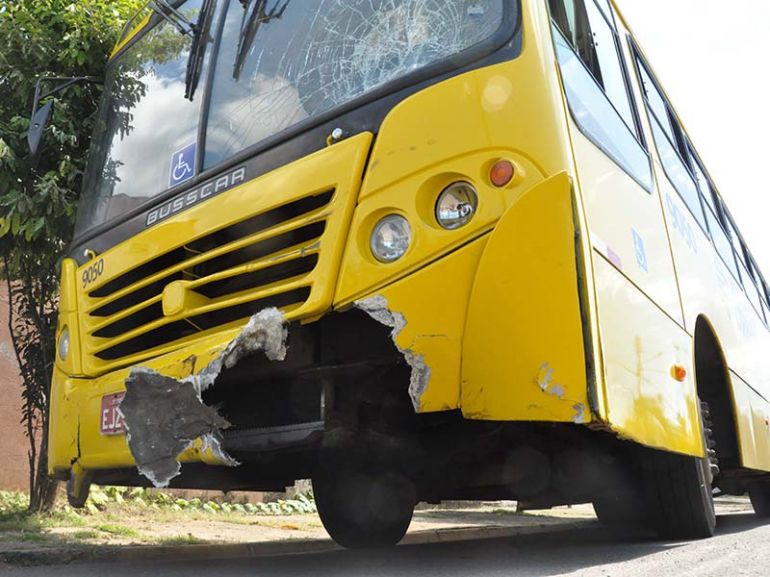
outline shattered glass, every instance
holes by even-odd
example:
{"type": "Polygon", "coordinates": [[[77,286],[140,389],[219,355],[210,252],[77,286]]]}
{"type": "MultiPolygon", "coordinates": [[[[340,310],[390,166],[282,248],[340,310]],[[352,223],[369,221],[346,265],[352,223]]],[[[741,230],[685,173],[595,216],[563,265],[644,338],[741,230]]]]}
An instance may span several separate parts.
{"type": "Polygon", "coordinates": [[[241,2],[231,2],[220,49],[213,89],[207,137],[205,165],[209,167],[304,120],[332,110],[407,74],[457,55],[494,35],[503,24],[505,9],[504,0],[317,0],[313,1],[253,0],[244,7],[241,2]],[[241,66],[237,66],[239,39],[252,10],[259,10],[256,33],[246,47],[247,52],[241,66]]]}

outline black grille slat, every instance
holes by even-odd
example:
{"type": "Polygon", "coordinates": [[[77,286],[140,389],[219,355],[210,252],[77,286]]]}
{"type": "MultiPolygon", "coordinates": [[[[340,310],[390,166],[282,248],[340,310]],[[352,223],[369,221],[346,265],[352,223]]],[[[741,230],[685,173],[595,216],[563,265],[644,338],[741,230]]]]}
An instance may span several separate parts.
{"type": "MultiPolygon", "coordinates": [[[[248,318],[261,310],[271,307],[282,307],[305,301],[311,292],[309,286],[303,288],[219,310],[191,317],[190,321],[196,326],[203,330],[214,328],[221,325],[248,318]]],[[[103,360],[114,360],[173,342],[197,332],[191,324],[184,321],[176,321],[97,353],[97,357],[103,360]]]]}
{"type": "Polygon", "coordinates": [[[319,195],[298,200],[240,222],[210,234],[188,244],[187,247],[194,252],[203,253],[241,238],[258,233],[285,222],[316,210],[325,206],[331,201],[334,191],[330,191],[319,195]]]}
{"type": "Polygon", "coordinates": [[[161,294],[166,285],[177,280],[182,280],[185,276],[180,272],[150,284],[103,306],[91,312],[90,315],[96,317],[107,317],[113,315],[133,306],[138,303],[151,299],[161,294]]]}
{"type": "Polygon", "coordinates": [[[311,272],[315,267],[318,261],[318,255],[312,255],[249,273],[243,274],[213,282],[197,287],[195,291],[211,299],[225,296],[287,279],[311,272]]]}
{"type": "Polygon", "coordinates": [[[155,303],[115,322],[93,333],[93,336],[101,338],[111,338],[119,336],[144,325],[155,321],[163,316],[163,308],[161,303],[155,303]]]}
{"type": "Polygon", "coordinates": [[[184,260],[186,254],[185,250],[180,248],[160,256],[116,278],[102,286],[90,292],[89,296],[93,298],[103,298],[146,278],[175,265],[184,260]]]}
{"type": "Polygon", "coordinates": [[[195,328],[187,322],[181,321],[177,321],[148,332],[140,336],[105,350],[95,355],[98,358],[105,360],[115,360],[128,355],[134,354],[160,346],[191,335],[197,332],[195,328]]]}
{"type": "Polygon", "coordinates": [[[193,275],[198,278],[203,278],[265,257],[300,244],[309,242],[320,237],[323,233],[325,228],[325,222],[319,222],[296,229],[258,243],[244,247],[238,250],[227,253],[204,262],[192,269],[193,275]]]}

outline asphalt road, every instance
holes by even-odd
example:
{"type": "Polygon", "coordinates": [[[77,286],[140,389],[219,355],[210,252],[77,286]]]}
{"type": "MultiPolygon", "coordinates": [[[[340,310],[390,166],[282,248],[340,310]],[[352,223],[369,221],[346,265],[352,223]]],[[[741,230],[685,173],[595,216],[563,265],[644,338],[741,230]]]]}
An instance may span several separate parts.
{"type": "Polygon", "coordinates": [[[541,577],[561,575],[594,577],[637,577],[646,576],[707,577],[770,577],[770,525],[747,513],[720,516],[717,537],[699,542],[657,542],[645,536],[618,538],[595,526],[575,530],[498,539],[408,546],[373,552],[335,551],[327,553],[265,558],[178,562],[171,561],[135,563],[83,564],[56,567],[10,568],[0,573],[11,576],[143,577],[148,576],[179,577],[255,577],[382,577],[386,576],[419,577],[541,577]]]}

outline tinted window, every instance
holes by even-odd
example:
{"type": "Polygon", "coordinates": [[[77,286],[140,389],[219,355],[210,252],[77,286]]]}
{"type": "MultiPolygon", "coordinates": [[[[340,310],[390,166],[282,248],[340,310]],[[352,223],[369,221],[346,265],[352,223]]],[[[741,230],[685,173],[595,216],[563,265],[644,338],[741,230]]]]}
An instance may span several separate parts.
{"type": "Polygon", "coordinates": [[[610,20],[611,22],[613,19],[613,14],[608,0],[597,0],[598,5],[610,20]]]}
{"type": "MultiPolygon", "coordinates": [[[[107,73],[99,120],[96,124],[79,210],[77,229],[78,233],[132,210],[165,190],[194,176],[197,153],[197,130],[199,117],[200,99],[191,102],[185,99],[185,78],[190,45],[190,37],[182,35],[170,24],[163,20],[112,62],[107,73]],[[185,151],[179,163],[179,151],[185,151]],[[176,177],[173,173],[178,164],[176,177]]],[[[202,0],[190,0],[179,8],[191,20],[196,21],[202,0]]]]}
{"type": "Polygon", "coordinates": [[[737,281],[739,277],[735,258],[730,241],[714,213],[708,207],[705,212],[708,222],[708,227],[715,247],[718,253],[737,281]]]}
{"type": "Polygon", "coordinates": [[[637,136],[638,131],[626,81],[626,76],[620,56],[618,40],[609,13],[605,15],[593,0],[550,0],[551,9],[554,19],[562,34],[585,65],[629,128],[637,136]]]}
{"type": "Polygon", "coordinates": [[[747,268],[747,263],[740,237],[737,232],[737,229],[732,221],[729,217],[726,217],[727,226],[727,230],[731,239],[734,250],[743,268],[747,268]]]}
{"type": "Polygon", "coordinates": [[[660,127],[669,137],[674,142],[674,136],[667,109],[665,102],[660,94],[642,62],[637,59],[637,63],[642,83],[643,90],[648,107],[650,111],[658,121],[660,127]]]}
{"type": "Polygon", "coordinates": [[[716,206],[714,202],[714,197],[711,185],[700,165],[699,161],[691,154],[690,159],[690,163],[693,168],[694,174],[703,199],[707,204],[710,209],[716,213],[716,206]]]}
{"type": "Polygon", "coordinates": [[[739,263],[744,289],[754,307],[759,311],[761,310],[761,304],[760,306],[758,291],[752,280],[747,267],[742,260],[739,263]]]}
{"type": "Polygon", "coordinates": [[[677,190],[692,214],[705,230],[705,223],[703,210],[699,198],[699,193],[694,180],[675,148],[661,129],[657,121],[653,118],[651,123],[655,140],[663,167],[669,179],[677,190]]]}
{"type": "Polygon", "coordinates": [[[645,100],[655,141],[663,168],[667,176],[703,230],[707,230],[698,187],[686,160],[681,155],[678,143],[685,141],[680,127],[672,122],[673,116],[665,100],[647,71],[647,67],[637,53],[636,62],[638,71],[644,88],[645,100]]]}
{"type": "Polygon", "coordinates": [[[558,29],[554,28],[556,49],[569,105],[576,122],[587,136],[598,145],[628,173],[649,190],[652,186],[651,170],[647,153],[632,133],[600,87],[558,29]]]}

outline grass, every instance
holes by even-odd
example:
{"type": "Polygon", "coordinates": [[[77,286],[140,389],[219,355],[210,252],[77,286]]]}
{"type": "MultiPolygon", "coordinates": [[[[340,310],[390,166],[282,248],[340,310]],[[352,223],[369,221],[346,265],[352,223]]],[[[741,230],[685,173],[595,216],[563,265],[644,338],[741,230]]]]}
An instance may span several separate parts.
{"type": "Polygon", "coordinates": [[[316,507],[311,495],[267,503],[234,502],[224,498],[219,500],[183,499],[153,490],[112,487],[94,487],[84,510],[74,510],[61,499],[53,512],[32,515],[28,511],[28,498],[24,493],[0,491],[0,552],[27,548],[32,544],[40,544],[40,548],[63,548],[75,551],[100,545],[139,543],[147,545],[192,545],[211,542],[189,533],[170,537],[159,537],[154,534],[154,526],[166,524],[183,527],[186,523],[213,522],[237,525],[260,525],[288,530],[303,530],[305,524],[287,526],[284,516],[313,513],[316,507]]]}
{"type": "Polygon", "coordinates": [[[137,531],[129,527],[115,524],[111,524],[106,524],[95,525],[95,529],[99,531],[112,535],[135,538],[139,538],[142,536],[137,531]]]}
{"type": "Polygon", "coordinates": [[[78,540],[86,540],[97,539],[101,537],[99,531],[90,529],[86,530],[75,531],[72,535],[73,539],[78,540]]]}
{"type": "Polygon", "coordinates": [[[155,541],[158,545],[190,545],[203,544],[208,542],[196,537],[191,534],[181,535],[170,537],[162,538],[155,541]]]}

